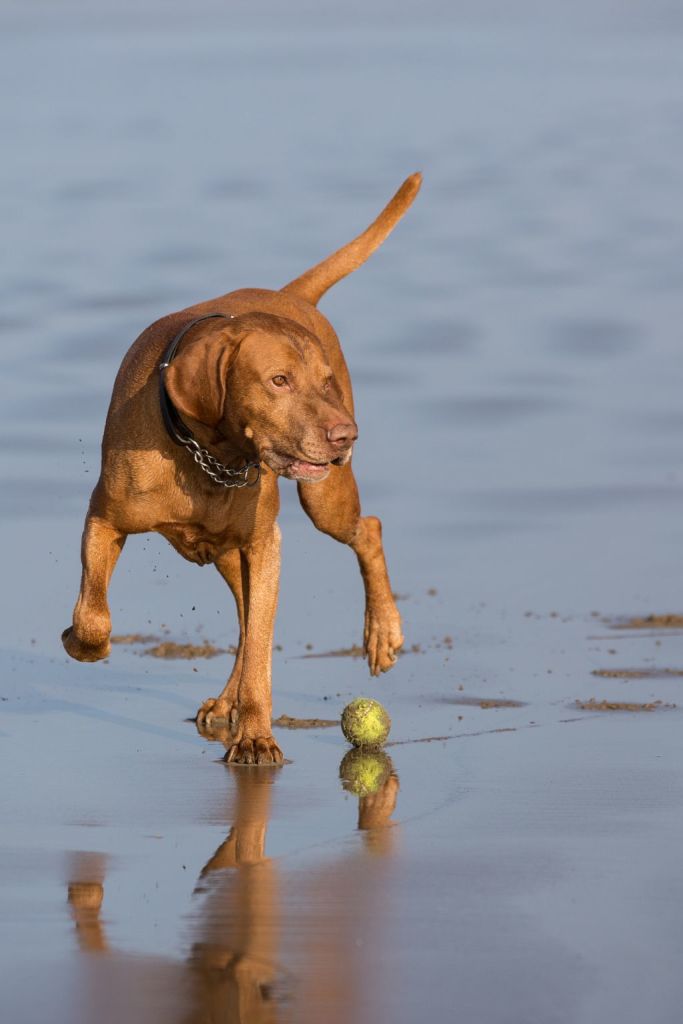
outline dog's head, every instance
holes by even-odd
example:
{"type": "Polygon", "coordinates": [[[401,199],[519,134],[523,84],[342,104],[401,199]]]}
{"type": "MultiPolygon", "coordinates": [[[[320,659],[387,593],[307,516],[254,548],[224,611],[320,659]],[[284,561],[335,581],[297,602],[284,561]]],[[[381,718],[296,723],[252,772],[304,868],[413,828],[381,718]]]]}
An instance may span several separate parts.
{"type": "Polygon", "coordinates": [[[341,392],[317,337],[292,320],[268,314],[250,313],[228,321],[208,320],[194,330],[166,371],[165,381],[168,394],[181,415],[212,429],[216,437],[233,443],[242,452],[254,453],[277,474],[300,481],[313,482],[325,479],[332,464],[341,465],[348,461],[358,433],[353,417],[344,405],[341,392]]]}

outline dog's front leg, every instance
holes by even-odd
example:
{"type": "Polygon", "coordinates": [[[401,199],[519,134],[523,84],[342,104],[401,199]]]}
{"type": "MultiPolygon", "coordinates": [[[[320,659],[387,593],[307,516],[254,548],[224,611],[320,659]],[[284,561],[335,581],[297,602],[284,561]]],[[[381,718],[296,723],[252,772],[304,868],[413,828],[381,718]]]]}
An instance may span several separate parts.
{"type": "Polygon", "coordinates": [[[334,467],[325,481],[317,483],[299,483],[298,489],[302,506],[317,528],[341,542],[349,545],[356,554],[364,583],[366,602],[364,625],[364,648],[372,676],[387,671],[396,663],[397,654],[404,642],[400,617],[391,588],[383,549],[380,519],[372,516],[361,517],[358,490],[351,466],[347,464],[341,467],[334,467]]]}
{"type": "Polygon", "coordinates": [[[228,762],[247,764],[283,763],[283,756],[272,735],[271,727],[272,707],[272,651],[274,622],[278,595],[280,564],[280,530],[275,522],[271,530],[253,545],[241,551],[242,585],[246,621],[245,625],[242,669],[237,690],[237,712],[234,727],[234,741],[226,756],[228,762]]]}
{"type": "Polygon", "coordinates": [[[79,661],[92,662],[106,658],[110,652],[111,619],[107,599],[107,591],[113,571],[127,536],[113,524],[90,512],[86,519],[82,540],[82,573],[80,593],[73,613],[73,624],[62,633],[62,642],[68,654],[79,661]]]}

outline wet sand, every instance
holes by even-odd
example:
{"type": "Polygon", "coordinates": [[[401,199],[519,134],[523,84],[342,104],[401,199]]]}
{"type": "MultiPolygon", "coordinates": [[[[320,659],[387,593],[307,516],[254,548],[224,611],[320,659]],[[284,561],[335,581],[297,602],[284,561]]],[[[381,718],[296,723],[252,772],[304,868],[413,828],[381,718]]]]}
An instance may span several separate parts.
{"type": "Polygon", "coordinates": [[[8,45],[0,197],[12,260],[1,290],[0,537],[3,571],[0,653],[0,1017],[12,1024],[168,1024],[194,1021],[409,1024],[424,1018],[507,1024],[675,1024],[683,997],[681,677],[683,654],[681,410],[680,24],[665,4],[652,4],[645,33],[636,16],[581,2],[565,27],[519,14],[490,19],[429,3],[419,17],[382,6],[337,30],[319,14],[296,36],[277,12],[263,25],[243,14],[220,18],[208,0],[188,14],[172,5],[103,5],[97,17],[75,1],[34,15],[13,3],[0,14],[8,45]],[[59,642],[78,590],[80,534],[113,377],[126,347],[146,324],[172,309],[240,285],[278,286],[366,225],[403,177],[419,167],[427,177],[420,200],[380,253],[321,303],[341,336],[354,381],[360,438],[354,460],[365,511],[380,515],[409,654],[378,681],[356,655],[362,631],[361,585],[352,554],[311,528],[287,482],[282,487],[283,570],[274,662],[274,720],[288,763],[278,770],[224,765],[224,736],[199,733],[189,717],[223,686],[237,637],[231,597],[216,572],[186,564],[157,537],[129,538],[112,583],[111,606],[117,643],[106,663],[85,666],[68,660],[59,642]],[[360,693],[383,700],[393,721],[386,763],[349,777],[346,743],[331,721],[360,693]],[[140,657],[157,645],[190,658],[140,657]]]}

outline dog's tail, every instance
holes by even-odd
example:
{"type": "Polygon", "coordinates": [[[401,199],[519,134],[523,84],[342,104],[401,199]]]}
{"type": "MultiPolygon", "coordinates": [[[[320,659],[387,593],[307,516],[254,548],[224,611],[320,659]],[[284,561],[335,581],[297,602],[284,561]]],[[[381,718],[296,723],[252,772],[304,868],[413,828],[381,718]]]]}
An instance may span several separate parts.
{"type": "Polygon", "coordinates": [[[422,176],[419,172],[407,178],[388,204],[372,224],[359,236],[283,287],[282,291],[298,296],[315,305],[328,289],[362,265],[382,243],[412,204],[421,186],[422,176]]]}

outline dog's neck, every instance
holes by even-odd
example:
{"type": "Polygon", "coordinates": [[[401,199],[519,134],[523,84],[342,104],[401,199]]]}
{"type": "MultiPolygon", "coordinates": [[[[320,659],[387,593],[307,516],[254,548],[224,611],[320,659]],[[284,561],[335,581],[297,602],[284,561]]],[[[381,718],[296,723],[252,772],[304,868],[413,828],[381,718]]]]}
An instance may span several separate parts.
{"type": "Polygon", "coordinates": [[[207,450],[224,464],[232,468],[237,468],[247,462],[258,461],[258,454],[249,440],[245,437],[237,438],[219,429],[213,428],[187,416],[183,422],[189,429],[193,437],[207,450]]]}
{"type": "Polygon", "coordinates": [[[260,461],[257,454],[245,454],[244,449],[249,443],[247,438],[240,439],[240,444],[214,428],[188,417],[189,423],[184,421],[171,399],[165,384],[165,373],[176,353],[179,345],[185,335],[195,324],[208,319],[232,319],[227,314],[210,313],[191,321],[178,333],[167,347],[158,368],[159,392],[159,403],[162,419],[168,434],[175,444],[186,449],[200,469],[210,476],[217,485],[230,488],[256,485],[260,478],[260,461]]]}

